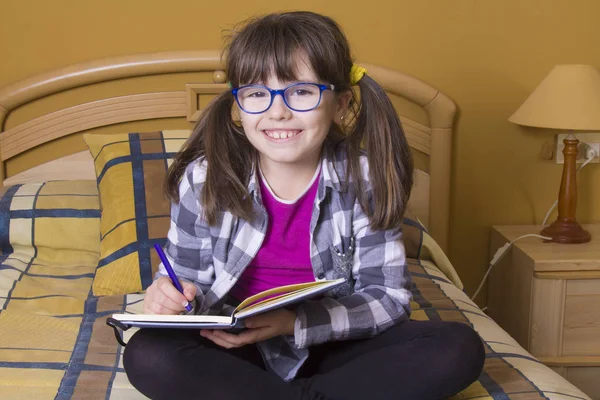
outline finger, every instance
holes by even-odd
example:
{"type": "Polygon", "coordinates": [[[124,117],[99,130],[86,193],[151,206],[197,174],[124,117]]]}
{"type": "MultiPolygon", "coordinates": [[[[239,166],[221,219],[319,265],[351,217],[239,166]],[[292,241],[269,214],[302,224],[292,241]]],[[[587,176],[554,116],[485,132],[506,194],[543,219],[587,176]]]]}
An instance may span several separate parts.
{"type": "Polygon", "coordinates": [[[266,328],[249,329],[235,335],[224,332],[220,332],[216,333],[220,337],[229,342],[235,345],[240,346],[255,343],[272,336],[274,336],[269,334],[271,328],[264,327],[266,328]]]}
{"type": "Polygon", "coordinates": [[[147,289],[144,299],[144,313],[153,314],[176,314],[182,311],[183,309],[182,305],[179,305],[166,297],[158,287],[160,282],[156,281],[147,289]]]}
{"type": "MultiPolygon", "coordinates": [[[[182,310],[188,303],[188,301],[184,295],[178,291],[172,283],[169,278],[165,278],[162,282],[157,285],[163,295],[174,303],[179,304],[182,310]]],[[[161,298],[160,300],[161,304],[163,301],[161,298]]],[[[163,279],[162,277],[158,279],[163,279]]]]}
{"type": "Polygon", "coordinates": [[[188,301],[192,301],[195,297],[197,292],[197,287],[193,284],[189,282],[183,281],[181,283],[184,290],[184,295],[188,301]]]}
{"type": "Polygon", "coordinates": [[[264,335],[263,330],[248,330],[244,331],[239,334],[233,334],[220,330],[213,331],[213,336],[218,338],[228,343],[234,347],[240,347],[248,344],[255,343],[261,340],[262,336],[264,335]]]}
{"type": "Polygon", "coordinates": [[[262,314],[257,315],[250,317],[245,320],[245,326],[249,328],[257,328],[270,326],[274,326],[280,324],[283,316],[287,316],[291,311],[283,309],[278,309],[262,314]]]}
{"type": "Polygon", "coordinates": [[[147,314],[177,314],[183,310],[183,306],[175,302],[165,295],[161,288],[163,283],[160,279],[156,281],[147,289],[144,299],[144,309],[147,314]]]}
{"type": "Polygon", "coordinates": [[[245,322],[244,323],[247,328],[256,328],[265,327],[271,325],[271,318],[268,317],[268,312],[267,314],[263,314],[247,318],[245,322]]]}
{"type": "Polygon", "coordinates": [[[235,334],[228,333],[221,330],[214,330],[212,333],[213,336],[219,339],[228,343],[232,346],[235,347],[239,347],[244,345],[248,343],[241,340],[240,341],[239,335],[235,334]]]}
{"type": "MultiPolygon", "coordinates": [[[[155,308],[157,306],[178,312],[180,312],[184,309],[183,303],[174,301],[170,298],[163,293],[165,292],[159,292],[152,295],[150,303],[152,307],[153,303],[155,308]]],[[[183,301],[186,302],[185,298],[183,301]]]]}
{"type": "Polygon", "coordinates": [[[167,299],[160,293],[149,296],[144,302],[144,312],[147,314],[177,314],[181,312],[184,308],[179,304],[175,303],[168,299],[167,299]]]}
{"type": "Polygon", "coordinates": [[[179,304],[173,303],[169,301],[171,300],[165,301],[156,301],[155,299],[151,299],[151,300],[144,303],[145,313],[152,314],[179,314],[184,308],[179,304]]]}
{"type": "Polygon", "coordinates": [[[216,336],[215,336],[213,332],[208,330],[201,330],[200,334],[204,337],[216,344],[222,347],[229,349],[236,347],[240,347],[239,346],[235,346],[232,344],[216,336]]]}

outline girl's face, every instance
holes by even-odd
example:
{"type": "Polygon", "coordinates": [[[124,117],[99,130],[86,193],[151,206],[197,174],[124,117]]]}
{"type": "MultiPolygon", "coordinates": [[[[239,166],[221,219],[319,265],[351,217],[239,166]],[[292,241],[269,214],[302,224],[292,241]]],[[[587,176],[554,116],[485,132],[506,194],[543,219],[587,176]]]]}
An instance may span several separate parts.
{"type": "MultiPolygon", "coordinates": [[[[281,95],[276,95],[270,108],[262,114],[249,114],[239,110],[245,133],[252,145],[259,151],[261,166],[271,168],[279,166],[316,167],[320,158],[320,154],[323,143],[328,134],[331,125],[334,121],[338,123],[346,110],[351,97],[351,92],[339,93],[324,89],[319,106],[311,111],[303,112],[294,111],[287,107],[281,95]]],[[[312,69],[298,56],[297,67],[297,82],[304,82],[329,84],[329,82],[320,82],[312,69]]],[[[272,75],[267,81],[258,83],[273,89],[282,89],[296,82],[282,82],[272,75]]]]}

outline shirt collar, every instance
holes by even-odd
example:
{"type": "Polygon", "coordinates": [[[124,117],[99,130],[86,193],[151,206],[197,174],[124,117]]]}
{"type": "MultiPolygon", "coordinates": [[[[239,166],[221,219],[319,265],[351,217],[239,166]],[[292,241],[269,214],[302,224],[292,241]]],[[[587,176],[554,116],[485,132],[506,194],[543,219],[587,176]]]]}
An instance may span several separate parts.
{"type": "MultiPolygon", "coordinates": [[[[336,145],[326,141],[324,147],[321,158],[321,175],[319,180],[317,198],[322,201],[325,196],[327,187],[339,192],[346,192],[345,185],[342,184],[347,166],[346,153],[340,145],[336,145]]],[[[248,190],[255,200],[260,202],[261,198],[259,180],[259,172],[255,161],[252,166],[248,184],[248,190]]]]}

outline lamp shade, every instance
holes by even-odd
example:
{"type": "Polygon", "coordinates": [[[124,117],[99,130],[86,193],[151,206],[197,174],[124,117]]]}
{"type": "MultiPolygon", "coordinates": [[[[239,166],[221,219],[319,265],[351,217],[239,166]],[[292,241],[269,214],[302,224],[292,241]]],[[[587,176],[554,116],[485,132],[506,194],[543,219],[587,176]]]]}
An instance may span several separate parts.
{"type": "Polygon", "coordinates": [[[515,113],[509,118],[510,122],[520,125],[545,128],[572,130],[600,130],[600,71],[592,66],[586,65],[556,65],[515,113]]]}

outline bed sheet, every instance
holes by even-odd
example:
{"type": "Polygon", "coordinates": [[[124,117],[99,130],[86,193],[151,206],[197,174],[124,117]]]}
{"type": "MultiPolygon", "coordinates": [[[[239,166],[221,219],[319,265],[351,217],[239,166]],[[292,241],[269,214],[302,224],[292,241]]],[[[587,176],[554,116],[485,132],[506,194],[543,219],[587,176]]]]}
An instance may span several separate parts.
{"type": "MultiPolygon", "coordinates": [[[[144,397],[129,384],[122,365],[122,348],[115,339],[112,329],[105,324],[106,318],[114,313],[130,312],[137,313],[142,311],[143,293],[136,294],[96,297],[90,291],[99,256],[99,206],[95,181],[88,181],[72,187],[60,182],[10,187],[0,201],[0,321],[0,399],[136,399],[144,397]]],[[[453,399],[590,399],[586,395],[533,357],[473,303],[461,289],[444,256],[439,255],[426,259],[411,258],[407,260],[412,279],[412,319],[456,321],[471,325],[484,340],[486,355],[485,368],[478,380],[453,399]]],[[[135,331],[130,330],[125,333],[125,340],[135,331]]]]}

